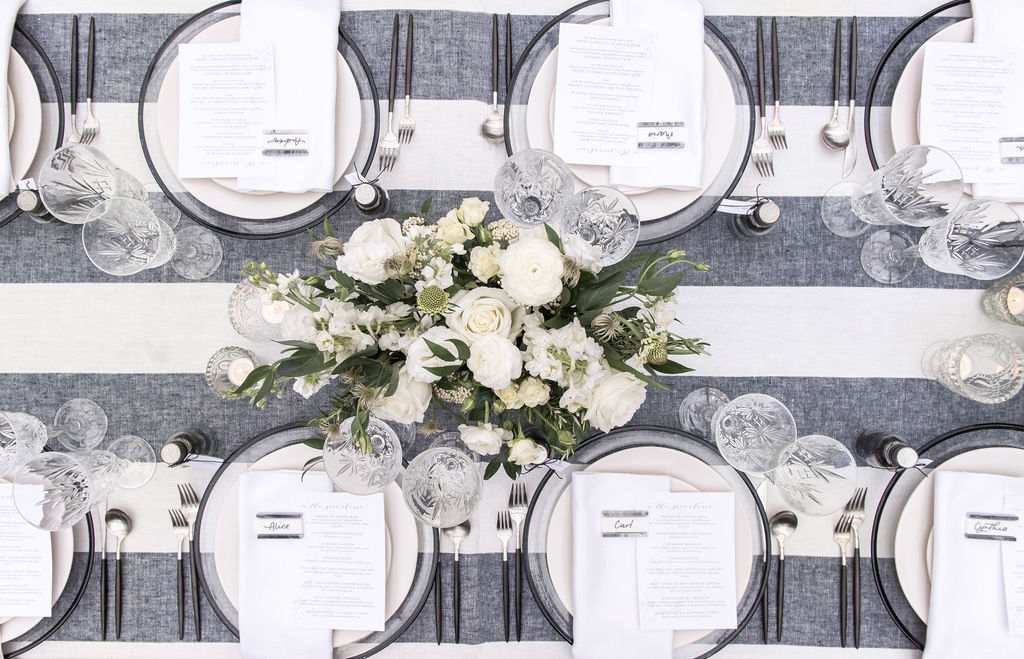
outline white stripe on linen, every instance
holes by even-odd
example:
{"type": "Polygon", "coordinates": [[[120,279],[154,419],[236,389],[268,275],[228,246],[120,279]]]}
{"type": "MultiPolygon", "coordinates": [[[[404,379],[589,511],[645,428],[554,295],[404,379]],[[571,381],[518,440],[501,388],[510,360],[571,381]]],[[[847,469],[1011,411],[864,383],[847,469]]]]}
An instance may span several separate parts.
{"type": "MultiPolygon", "coordinates": [[[[987,318],[981,310],[981,290],[790,287],[680,287],[679,299],[684,335],[700,337],[712,343],[712,355],[689,359],[701,376],[720,377],[788,376],[793,377],[920,378],[920,356],[931,343],[967,334],[994,331],[1024,341],[1022,330],[987,318]]],[[[0,373],[202,373],[212,352],[225,345],[248,345],[234,332],[227,319],[227,305],[233,283],[54,283],[0,284],[0,373]]]]}

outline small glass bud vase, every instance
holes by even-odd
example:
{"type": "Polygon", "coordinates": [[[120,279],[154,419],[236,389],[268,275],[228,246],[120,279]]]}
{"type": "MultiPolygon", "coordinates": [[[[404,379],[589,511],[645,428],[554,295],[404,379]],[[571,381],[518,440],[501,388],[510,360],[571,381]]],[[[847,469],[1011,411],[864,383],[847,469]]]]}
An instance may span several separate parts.
{"type": "Polygon", "coordinates": [[[208,362],[205,374],[206,383],[212,391],[222,398],[231,398],[230,393],[243,383],[254,368],[258,365],[258,361],[254,354],[248,350],[237,346],[227,346],[216,351],[208,362]]]}
{"type": "Polygon", "coordinates": [[[1024,353],[1018,345],[1006,337],[994,333],[967,336],[930,346],[923,356],[922,368],[926,377],[936,380],[949,390],[980,403],[995,404],[1005,402],[1019,393],[1024,384],[1024,353]]]}
{"type": "Polygon", "coordinates": [[[1000,321],[1024,327],[1024,273],[1016,275],[996,282],[985,291],[982,300],[983,309],[989,316],[1000,321]]]}

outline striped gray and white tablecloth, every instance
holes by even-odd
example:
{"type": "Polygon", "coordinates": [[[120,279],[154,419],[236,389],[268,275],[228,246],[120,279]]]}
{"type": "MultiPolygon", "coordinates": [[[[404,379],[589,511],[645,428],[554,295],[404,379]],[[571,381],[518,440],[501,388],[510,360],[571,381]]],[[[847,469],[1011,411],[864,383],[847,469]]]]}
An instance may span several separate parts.
{"type": "MultiPolygon", "coordinates": [[[[994,407],[972,403],[923,378],[919,356],[934,341],[992,330],[1024,342],[1024,331],[986,319],[980,308],[982,283],[918,267],[906,283],[881,287],[860,271],[860,240],[836,238],[821,225],[816,212],[822,192],[840,178],[842,156],[822,147],[817,132],[830,113],[832,33],[835,16],[858,15],[860,33],[859,90],[866,90],[873,66],[897,34],[936,0],[705,0],[706,14],[732,42],[753,74],[755,15],[779,15],[783,109],[790,149],[776,154],[776,179],[762,179],[749,167],[733,196],[748,198],[758,189],[782,207],[782,225],[765,239],[741,242],[727,231],[721,214],[666,244],[714,266],[711,273],[687,275],[680,301],[687,332],[710,341],[712,355],[692,361],[697,373],[677,380],[671,392],[651,392],[636,422],[676,426],[678,400],[693,387],[710,384],[732,395],[764,391],[790,406],[802,434],[822,433],[850,444],[863,427],[888,428],[919,444],[951,428],[982,421],[1024,421],[1019,398],[994,407]]],[[[257,432],[314,414],[318,400],[304,401],[290,393],[261,411],[215,398],[205,387],[202,372],[212,351],[241,342],[226,319],[227,299],[245,259],[263,260],[280,270],[315,271],[307,235],[262,243],[223,238],[224,260],[216,274],[201,283],[186,282],[166,267],[120,280],[90,266],[76,228],[42,226],[21,217],[0,231],[0,409],[26,411],[48,421],[62,401],[78,396],[93,398],[108,411],[111,436],[135,433],[158,445],[175,431],[200,421],[215,430],[222,458],[257,432]]],[[[415,209],[431,193],[437,209],[452,207],[464,196],[491,198],[492,179],[505,151],[478,138],[478,125],[487,113],[491,13],[514,13],[516,54],[549,18],[571,5],[569,0],[343,0],[343,25],[366,55],[380,88],[385,90],[392,12],[411,11],[417,26],[415,99],[416,136],[385,180],[396,210],[415,209]]],[[[130,511],[138,524],[125,545],[125,629],[121,642],[98,643],[97,577],[67,625],[30,657],[188,657],[192,659],[238,656],[238,646],[208,606],[204,607],[203,643],[177,642],[174,541],[165,510],[178,505],[174,484],[186,478],[202,490],[212,471],[192,466],[171,472],[159,467],[153,481],[138,491],[116,493],[111,502],[130,511]]],[[[41,42],[63,80],[68,80],[70,14],[97,16],[96,114],[103,124],[97,145],[143,181],[152,180],[139,144],[136,100],[146,67],[167,35],[209,0],[28,0],[18,21],[41,42]]],[[[500,546],[489,529],[507,494],[508,482],[502,474],[488,482],[464,561],[463,644],[435,646],[433,610],[428,605],[399,641],[380,657],[570,657],[570,649],[545,622],[528,595],[523,643],[501,643],[500,546]]],[[[762,647],[757,617],[721,657],[799,657],[838,656],[837,582],[830,519],[805,518],[787,546],[789,557],[786,644],[762,647]]],[[[883,610],[870,578],[865,574],[863,656],[884,659],[917,657],[883,610]]],[[[859,478],[869,486],[868,507],[872,511],[889,474],[860,466],[859,478]]],[[[345,207],[332,224],[344,236],[360,221],[354,210],[345,207]]],[[[886,80],[877,112],[884,126],[893,80],[886,80]]],[[[870,172],[862,139],[856,177],[870,172]]],[[[780,504],[769,491],[769,515],[780,504]]]]}

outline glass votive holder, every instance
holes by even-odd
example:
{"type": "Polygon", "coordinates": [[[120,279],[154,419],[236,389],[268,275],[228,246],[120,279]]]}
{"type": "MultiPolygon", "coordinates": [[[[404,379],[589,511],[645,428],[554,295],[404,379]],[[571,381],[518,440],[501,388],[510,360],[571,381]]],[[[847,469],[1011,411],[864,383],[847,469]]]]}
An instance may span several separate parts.
{"type": "Polygon", "coordinates": [[[1015,325],[1024,326],[1024,273],[995,282],[984,292],[982,300],[983,310],[992,318],[1015,325]]]}
{"type": "Polygon", "coordinates": [[[213,392],[222,398],[232,398],[230,392],[238,388],[258,365],[258,360],[252,352],[237,346],[228,346],[218,350],[213,354],[208,362],[205,374],[206,383],[213,392]]]}
{"type": "Polygon", "coordinates": [[[256,342],[269,341],[280,337],[283,313],[290,306],[286,301],[273,302],[269,304],[264,303],[264,291],[246,280],[236,285],[229,300],[228,311],[229,320],[238,334],[244,338],[256,342]]]}
{"type": "Polygon", "coordinates": [[[1024,351],[1013,341],[999,334],[989,333],[968,336],[934,344],[927,349],[922,359],[922,368],[926,377],[936,380],[949,390],[980,403],[995,404],[1005,402],[1017,394],[1024,385],[1024,351]]]}

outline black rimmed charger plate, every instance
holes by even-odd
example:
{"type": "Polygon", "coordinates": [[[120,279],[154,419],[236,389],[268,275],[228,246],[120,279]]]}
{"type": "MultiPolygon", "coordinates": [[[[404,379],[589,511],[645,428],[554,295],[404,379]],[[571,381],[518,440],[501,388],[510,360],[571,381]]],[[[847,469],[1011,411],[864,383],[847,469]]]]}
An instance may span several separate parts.
{"type": "MultiPolygon", "coordinates": [[[[304,208],[275,217],[258,218],[241,216],[215,209],[195,196],[177,176],[160,142],[157,104],[164,80],[177,57],[177,45],[190,41],[202,31],[223,20],[238,16],[240,0],[228,0],[198,13],[180,25],[161,46],[146,72],[140,93],[138,115],[140,134],[144,156],[156,181],[170,201],[187,216],[210,229],[231,237],[249,239],[273,239],[296,234],[321,223],[348,201],[352,188],[343,178],[335,185],[341,188],[321,196],[304,208]]],[[[358,88],[362,109],[358,143],[351,165],[365,175],[372,165],[380,124],[378,96],[372,73],[362,53],[343,28],[339,27],[339,52],[351,70],[358,88]]]]}
{"type": "MultiPolygon", "coordinates": [[[[748,75],[732,44],[709,20],[705,19],[705,46],[712,51],[726,73],[732,93],[735,113],[729,148],[724,157],[724,163],[707,188],[697,198],[656,217],[643,217],[638,244],[644,245],[664,241],[690,230],[714,214],[722,200],[732,192],[743,174],[754,137],[755,117],[754,98],[748,75]]],[[[588,22],[609,17],[609,0],[587,0],[554,17],[532,38],[516,63],[507,94],[504,117],[506,150],[509,155],[531,147],[527,132],[526,108],[538,74],[558,42],[558,26],[563,22],[588,22]]],[[[661,189],[645,194],[662,194],[661,189]]]]}

